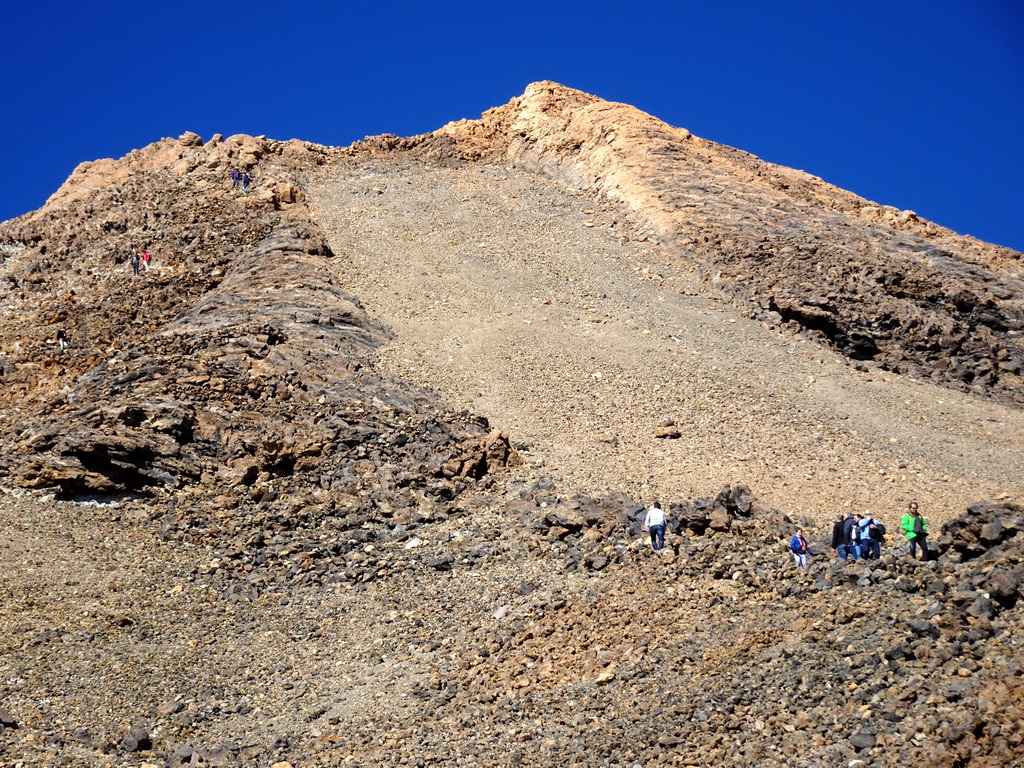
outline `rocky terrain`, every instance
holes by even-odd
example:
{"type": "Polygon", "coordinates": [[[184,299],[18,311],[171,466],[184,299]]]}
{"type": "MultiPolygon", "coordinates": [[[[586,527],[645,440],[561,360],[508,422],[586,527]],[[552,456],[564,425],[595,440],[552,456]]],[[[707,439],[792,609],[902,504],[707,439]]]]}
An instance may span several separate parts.
{"type": "Polygon", "coordinates": [[[166,139],[123,158],[83,164],[41,210],[0,225],[0,384],[4,610],[0,684],[0,765],[711,765],[1019,765],[1024,758],[1020,592],[1024,570],[1021,254],[973,240],[664,124],[634,109],[541,82],[507,105],[420,137],[377,136],[343,149],[244,136],[166,139]],[[827,557],[832,518],[846,509],[874,508],[891,527],[881,561],[844,565],[827,557]],[[898,549],[898,510],[913,496],[922,502],[940,557],[921,564],[898,549]],[[653,556],[639,531],[644,505],[658,497],[670,510],[669,549],[653,556]],[[798,524],[811,533],[817,557],[808,575],[793,570],[784,543],[798,524]],[[154,265],[134,278],[127,256],[147,248],[154,265]],[[253,175],[251,192],[230,186],[233,167],[253,175]],[[69,349],[56,348],[57,329],[69,330],[69,349]]]}

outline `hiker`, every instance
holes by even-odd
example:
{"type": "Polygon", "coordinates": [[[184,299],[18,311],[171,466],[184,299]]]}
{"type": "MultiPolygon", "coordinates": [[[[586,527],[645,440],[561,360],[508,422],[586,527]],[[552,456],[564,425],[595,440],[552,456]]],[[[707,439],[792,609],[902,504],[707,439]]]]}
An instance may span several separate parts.
{"type": "Polygon", "coordinates": [[[844,543],[843,536],[844,517],[840,513],[837,517],[833,527],[833,531],[830,546],[841,559],[847,559],[847,551],[844,543]]]}
{"type": "Polygon", "coordinates": [[[657,553],[661,551],[664,545],[664,539],[666,524],[666,517],[664,512],[661,507],[660,502],[655,501],[651,507],[647,510],[643,530],[649,532],[652,550],[657,553]]]}
{"type": "Polygon", "coordinates": [[[246,193],[251,182],[250,176],[247,172],[242,175],[241,181],[242,185],[242,191],[246,193]]]}
{"type": "Polygon", "coordinates": [[[884,540],[886,529],[884,525],[872,516],[869,511],[865,511],[862,517],[860,526],[861,536],[861,551],[864,559],[880,559],[881,544],[884,540]]]}
{"type": "Polygon", "coordinates": [[[844,531],[848,538],[848,543],[853,559],[856,560],[864,556],[864,551],[861,541],[861,530],[860,526],[862,517],[859,513],[855,513],[848,527],[844,524],[844,531]]]}
{"type": "Polygon", "coordinates": [[[236,169],[232,169],[231,173],[232,185],[233,188],[237,188],[240,184],[241,180],[241,176],[240,172],[236,169]]]}
{"type": "Polygon", "coordinates": [[[68,337],[65,329],[61,327],[58,331],[56,335],[56,340],[62,353],[67,348],[68,344],[68,337]]]}
{"type": "Polygon", "coordinates": [[[853,543],[853,535],[852,531],[855,521],[852,513],[845,517],[839,515],[834,525],[831,546],[842,560],[846,560],[850,558],[855,560],[859,558],[859,549],[853,543]]]}
{"type": "Polygon", "coordinates": [[[151,256],[147,249],[142,252],[142,265],[145,271],[149,272],[148,271],[151,259],[151,256]]]}
{"type": "Polygon", "coordinates": [[[812,553],[804,537],[802,530],[798,530],[792,538],[790,542],[790,549],[796,566],[804,568],[805,572],[809,570],[809,563],[808,558],[812,553]]]}
{"type": "Polygon", "coordinates": [[[901,522],[901,527],[904,532],[909,543],[909,552],[911,556],[916,558],[917,546],[921,547],[921,560],[927,560],[929,556],[927,545],[927,522],[919,511],[917,501],[910,503],[908,510],[904,515],[901,522]]]}
{"type": "Polygon", "coordinates": [[[139,253],[133,251],[131,255],[130,262],[133,273],[134,276],[138,276],[140,267],[140,257],[139,253]]]}

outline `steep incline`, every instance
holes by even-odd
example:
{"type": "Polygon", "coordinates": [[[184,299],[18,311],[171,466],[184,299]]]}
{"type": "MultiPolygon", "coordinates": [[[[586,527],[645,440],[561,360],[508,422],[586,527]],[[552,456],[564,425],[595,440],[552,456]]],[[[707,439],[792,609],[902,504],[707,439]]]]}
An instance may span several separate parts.
{"type": "Polygon", "coordinates": [[[616,204],[621,217],[664,246],[682,268],[696,268],[711,284],[742,304],[753,316],[826,343],[849,357],[959,388],[1024,403],[1024,255],[951,232],[910,212],[877,205],[803,172],[767,163],[742,151],[697,138],[626,105],[612,103],[551,83],[535,83],[521,96],[473,121],[462,121],[397,145],[472,157],[489,157],[555,178],[568,187],[589,192],[616,204]]]}
{"type": "Polygon", "coordinates": [[[834,352],[779,333],[702,293],[699,276],[679,273],[675,260],[630,227],[617,208],[568,191],[541,176],[491,164],[430,163],[398,151],[339,161],[310,196],[315,215],[345,265],[346,287],[394,331],[395,339],[380,352],[387,370],[439,390],[447,401],[483,414],[530,446],[563,488],[592,493],[614,487],[644,496],[676,499],[713,492],[725,482],[746,481],[775,506],[821,518],[845,506],[895,511],[913,494],[935,515],[955,514],[978,498],[1024,495],[1024,413],[1015,408],[881,372],[858,371],[834,352]]]}

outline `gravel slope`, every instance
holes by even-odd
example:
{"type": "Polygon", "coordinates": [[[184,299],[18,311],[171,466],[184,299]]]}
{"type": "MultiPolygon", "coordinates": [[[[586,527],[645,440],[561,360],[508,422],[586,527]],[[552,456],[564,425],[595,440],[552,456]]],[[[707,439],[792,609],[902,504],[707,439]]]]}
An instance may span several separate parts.
{"type": "Polygon", "coordinates": [[[589,492],[620,488],[647,497],[683,498],[713,492],[725,482],[746,482],[770,503],[788,511],[818,516],[846,506],[894,514],[913,496],[938,520],[953,515],[980,498],[1022,495],[1024,412],[892,374],[855,370],[841,357],[815,345],[777,334],[716,299],[648,242],[635,241],[612,209],[568,193],[546,180],[497,165],[429,166],[396,154],[388,159],[344,159],[310,191],[315,217],[346,264],[352,290],[398,337],[383,353],[381,363],[393,373],[437,389],[451,404],[483,414],[530,448],[563,488],[589,492]],[[678,439],[658,439],[654,433],[671,421],[682,434],[678,439]]]}

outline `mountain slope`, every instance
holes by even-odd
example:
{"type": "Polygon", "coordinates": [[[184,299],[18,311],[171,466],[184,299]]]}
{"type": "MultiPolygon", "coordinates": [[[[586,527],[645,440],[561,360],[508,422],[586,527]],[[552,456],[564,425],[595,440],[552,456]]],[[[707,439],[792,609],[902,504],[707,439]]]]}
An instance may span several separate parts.
{"type": "MultiPolygon", "coordinates": [[[[858,246],[889,247],[900,225],[959,250],[959,266],[943,267],[944,281],[976,280],[973,289],[1007,293],[1006,311],[1017,311],[1024,291],[1004,267],[966,266],[970,260],[1009,264],[1020,256],[914,220],[891,226],[861,220],[857,241],[827,223],[837,216],[865,215],[866,202],[800,174],[694,138],[624,105],[612,105],[551,84],[538,84],[505,107],[419,138],[371,140],[334,161],[309,190],[315,216],[346,265],[347,284],[395,333],[395,341],[381,351],[388,370],[440,391],[448,401],[481,413],[531,445],[561,485],[587,493],[618,487],[643,496],[677,498],[712,492],[725,482],[748,482],[776,506],[820,519],[836,508],[898,509],[913,495],[939,516],[954,514],[979,498],[1022,495],[1024,412],[1006,403],[1022,392],[1014,373],[998,378],[999,398],[983,399],[884,371],[805,342],[822,334],[780,335],[755,304],[777,281],[806,296],[827,294],[829,276],[812,268],[870,271],[873,257],[858,246]],[[781,248],[738,293],[721,275],[744,260],[739,236],[781,248]],[[791,271],[782,239],[805,237],[820,251],[803,272],[791,271]],[[685,205],[663,191],[711,183],[716,186],[685,205]],[[799,200],[768,182],[780,174],[805,190],[799,200]],[[723,302],[706,284],[711,272],[735,303],[723,302]],[[698,251],[683,243],[682,230],[707,241],[698,251]],[[765,224],[766,215],[789,221],[787,234],[765,224]],[[675,440],[655,437],[674,428],[675,440]]],[[[888,292],[846,282],[831,300],[857,328],[860,317],[902,317],[914,328],[917,309],[892,309],[888,292]]],[[[891,341],[904,351],[915,347],[914,333],[895,329],[891,341]]],[[[907,254],[885,268],[920,272],[907,254]]],[[[986,327],[961,325],[962,333],[986,335],[986,327]]],[[[1000,337],[1011,347],[1021,338],[1009,329],[1000,337]]],[[[991,348],[982,358],[995,365],[991,348]]]]}
{"type": "Polygon", "coordinates": [[[118,159],[83,165],[42,209],[0,226],[0,387],[0,517],[9,536],[0,539],[0,765],[516,766],[527,765],[1020,765],[1023,757],[1024,526],[1019,368],[1020,255],[975,241],[670,127],[629,107],[542,82],[505,106],[419,137],[378,136],[344,149],[242,136],[167,139],[118,159]],[[873,508],[891,529],[881,560],[847,565],[827,557],[833,516],[846,509],[873,508]],[[939,558],[920,563],[901,553],[898,511],[911,495],[921,500],[939,558]],[[652,555],[641,530],[645,503],[658,496],[669,513],[668,549],[652,555]],[[817,554],[809,574],[794,570],[785,547],[799,517],[817,554]],[[132,278],[125,254],[146,248],[155,254],[152,270],[132,278]],[[230,185],[230,169],[248,170],[256,184],[248,194],[230,185]],[[58,327],[71,331],[67,352],[53,342],[58,327]]]}

